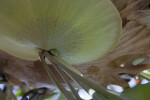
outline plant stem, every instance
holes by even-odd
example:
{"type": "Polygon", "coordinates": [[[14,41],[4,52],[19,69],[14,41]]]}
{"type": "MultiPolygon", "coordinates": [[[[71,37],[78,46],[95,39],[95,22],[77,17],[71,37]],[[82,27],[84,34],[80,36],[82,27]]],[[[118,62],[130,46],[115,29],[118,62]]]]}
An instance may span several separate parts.
{"type": "Polygon", "coordinates": [[[16,96],[15,95],[12,91],[13,91],[11,86],[9,85],[7,85],[9,90],[11,94],[13,99],[16,100],[17,100],[16,96]]]}
{"type": "Polygon", "coordinates": [[[66,76],[62,70],[61,71],[61,67],[60,69],[56,64],[52,63],[53,65],[57,70],[60,74],[61,76],[62,74],[62,77],[65,81],[69,87],[71,91],[77,100],[81,100],[81,99],[77,93],[77,92],[68,80],[66,76]]]}
{"type": "Polygon", "coordinates": [[[61,59],[59,57],[50,55],[49,52],[45,51],[43,51],[43,53],[49,60],[50,61],[58,66],[71,77],[79,84],[81,84],[78,82],[81,82],[85,84],[89,87],[93,89],[98,93],[101,93],[104,97],[108,97],[109,100],[134,100],[128,97],[112,91],[110,91],[106,89],[102,86],[101,85],[94,82],[90,80],[88,80],[80,75],[76,73],[68,68],[70,65],[71,67],[73,66],[67,63],[61,59]]]}
{"type": "Polygon", "coordinates": [[[40,54],[39,54],[42,62],[48,74],[51,78],[58,88],[64,95],[68,100],[75,100],[73,96],[62,86],[61,85],[58,81],[56,77],[53,75],[52,71],[51,71],[46,63],[46,62],[43,55],[42,54],[41,52],[40,54]]]}

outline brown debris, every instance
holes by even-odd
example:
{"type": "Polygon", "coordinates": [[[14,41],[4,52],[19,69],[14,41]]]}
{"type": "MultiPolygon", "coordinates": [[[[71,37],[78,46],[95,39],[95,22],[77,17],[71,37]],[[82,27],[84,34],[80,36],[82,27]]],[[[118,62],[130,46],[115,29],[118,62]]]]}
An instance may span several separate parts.
{"type": "Polygon", "coordinates": [[[120,12],[121,15],[123,19],[128,17],[129,15],[138,10],[144,9],[145,8],[150,4],[150,0],[136,0],[136,1],[129,4],[129,6],[128,4],[126,8],[121,11],[120,12]]]}
{"type": "Polygon", "coordinates": [[[149,16],[150,16],[150,10],[140,10],[136,11],[128,16],[127,19],[130,20],[137,20],[144,17],[149,16]]]}

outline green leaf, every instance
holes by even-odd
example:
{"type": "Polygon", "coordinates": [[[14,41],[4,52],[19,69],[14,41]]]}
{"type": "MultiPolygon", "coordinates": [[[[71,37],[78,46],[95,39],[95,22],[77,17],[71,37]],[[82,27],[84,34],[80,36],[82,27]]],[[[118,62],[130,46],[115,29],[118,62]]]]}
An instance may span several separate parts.
{"type": "Polygon", "coordinates": [[[149,74],[142,72],[139,74],[150,80],[150,74],[149,74]]]}
{"type": "Polygon", "coordinates": [[[150,100],[150,83],[142,85],[139,85],[133,88],[129,88],[124,91],[123,93],[127,95],[137,99],[138,100],[150,100]]]}
{"type": "Polygon", "coordinates": [[[16,96],[20,96],[22,93],[21,89],[18,89],[16,95],[16,96]]]}
{"type": "Polygon", "coordinates": [[[137,65],[141,63],[146,59],[143,58],[140,58],[136,59],[133,63],[133,65],[137,65]]]}
{"type": "Polygon", "coordinates": [[[119,13],[116,8],[110,0],[41,0],[0,0],[0,49],[12,55],[23,59],[30,60],[34,61],[39,59],[39,54],[38,56],[39,51],[44,50],[49,50],[56,49],[58,54],[60,58],[69,63],[74,65],[76,64],[80,64],[93,61],[98,59],[103,56],[111,50],[118,42],[120,40],[122,28],[122,21],[119,13]]]}

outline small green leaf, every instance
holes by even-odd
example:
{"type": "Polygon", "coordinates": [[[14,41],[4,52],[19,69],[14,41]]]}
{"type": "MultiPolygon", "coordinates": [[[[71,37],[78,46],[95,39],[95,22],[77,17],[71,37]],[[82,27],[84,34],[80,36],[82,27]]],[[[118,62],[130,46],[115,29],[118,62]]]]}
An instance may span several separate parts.
{"type": "Polygon", "coordinates": [[[141,63],[146,59],[143,58],[139,58],[137,59],[131,64],[136,65],[137,65],[141,63]]]}
{"type": "Polygon", "coordinates": [[[21,89],[18,89],[15,95],[18,96],[20,96],[22,92],[21,89]]]}
{"type": "Polygon", "coordinates": [[[150,74],[149,74],[142,72],[139,74],[150,80],[150,74]]]}

